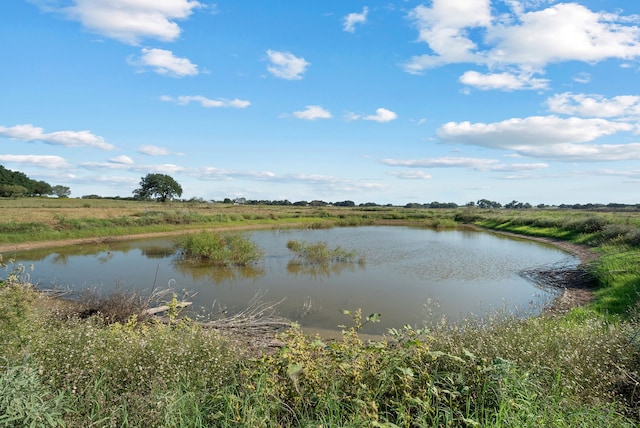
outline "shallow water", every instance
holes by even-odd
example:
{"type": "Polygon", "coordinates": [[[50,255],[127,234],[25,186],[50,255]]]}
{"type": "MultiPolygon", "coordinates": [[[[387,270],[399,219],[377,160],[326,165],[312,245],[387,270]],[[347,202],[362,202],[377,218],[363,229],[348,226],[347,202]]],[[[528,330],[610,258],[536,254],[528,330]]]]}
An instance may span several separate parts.
{"type": "Polygon", "coordinates": [[[277,306],[279,314],[296,321],[309,331],[338,331],[341,324],[349,325],[350,321],[340,310],[362,308],[363,314],[382,313],[382,322],[364,327],[363,332],[378,334],[389,328],[411,324],[417,326],[445,317],[451,322],[472,314],[482,317],[500,311],[534,314],[554,297],[554,290],[540,288],[517,274],[523,269],[559,262],[578,263],[578,259],[557,248],[535,242],[520,240],[484,232],[465,230],[436,231],[431,229],[393,226],[367,226],[312,230],[257,231],[244,234],[265,251],[265,258],[252,267],[235,269],[186,265],[177,262],[172,239],[163,238],[78,246],[54,250],[43,256],[27,253],[18,254],[21,263],[34,263],[31,280],[41,288],[62,287],[77,291],[88,288],[97,288],[106,292],[115,288],[149,291],[154,288],[174,287],[180,296],[181,290],[194,291],[192,316],[216,313],[222,310],[229,314],[242,310],[256,293],[264,293],[263,301],[275,302],[286,299],[277,306]],[[338,246],[364,257],[365,263],[339,263],[324,267],[296,265],[285,243],[293,239],[308,242],[324,241],[332,248],[338,246]]]}

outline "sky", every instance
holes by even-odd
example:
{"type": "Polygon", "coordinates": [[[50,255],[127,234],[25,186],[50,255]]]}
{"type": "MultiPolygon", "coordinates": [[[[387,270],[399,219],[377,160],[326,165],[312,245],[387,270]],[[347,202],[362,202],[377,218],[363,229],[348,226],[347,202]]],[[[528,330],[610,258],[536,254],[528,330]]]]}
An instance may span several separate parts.
{"type": "Polygon", "coordinates": [[[4,0],[0,2],[0,165],[54,185],[69,186],[72,198],[90,195],[129,197],[148,173],[170,174],[183,188],[182,198],[312,201],[394,204],[448,202],[460,204],[487,199],[505,204],[514,200],[533,204],[640,203],[640,2],[636,0],[590,0],[567,2],[548,0],[391,0],[387,1],[301,0],[4,0]]]}

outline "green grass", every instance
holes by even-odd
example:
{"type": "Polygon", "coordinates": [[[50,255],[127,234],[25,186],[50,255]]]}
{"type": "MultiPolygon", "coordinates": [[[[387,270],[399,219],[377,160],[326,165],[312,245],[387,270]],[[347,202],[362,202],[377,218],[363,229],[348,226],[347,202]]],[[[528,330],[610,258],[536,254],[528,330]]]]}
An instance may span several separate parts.
{"type": "MultiPolygon", "coordinates": [[[[432,224],[449,225],[452,219],[524,234],[567,239],[595,246],[602,256],[591,268],[600,285],[595,303],[562,316],[545,316],[524,320],[504,313],[485,321],[471,319],[455,327],[442,324],[395,328],[386,338],[370,342],[358,336],[361,325],[377,320],[377,313],[365,319],[355,310],[339,341],[305,336],[296,326],[279,336],[284,346],[274,353],[257,354],[243,343],[187,320],[167,324],[130,317],[115,323],[100,315],[82,318],[70,310],[52,311],[28,284],[28,270],[8,262],[0,283],[0,416],[0,426],[38,426],[259,427],[288,426],[365,427],[461,426],[500,427],[633,427],[640,423],[640,306],[638,302],[640,274],[640,248],[636,245],[640,215],[631,213],[583,213],[536,210],[513,212],[501,210],[400,210],[340,211],[292,208],[285,211],[257,212],[211,211],[212,224],[244,224],[298,219],[301,224],[322,226],[343,220],[432,224]]],[[[150,211],[134,218],[167,218],[172,216],[150,211]]],[[[87,229],[101,229],[101,222],[82,221],[87,229]]],[[[194,226],[181,220],[180,228],[194,226]]]]}

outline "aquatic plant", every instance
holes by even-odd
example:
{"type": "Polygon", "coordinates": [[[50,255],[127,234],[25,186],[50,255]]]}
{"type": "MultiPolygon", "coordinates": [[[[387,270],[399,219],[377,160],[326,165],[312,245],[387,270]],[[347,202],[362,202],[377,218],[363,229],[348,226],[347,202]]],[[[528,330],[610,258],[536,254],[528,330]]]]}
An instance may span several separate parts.
{"type": "Polygon", "coordinates": [[[301,263],[320,264],[325,264],[331,262],[351,262],[355,261],[356,254],[355,251],[348,251],[339,246],[330,249],[326,242],[321,242],[309,243],[305,241],[289,240],[287,243],[287,248],[293,252],[301,263]]]}
{"type": "Polygon", "coordinates": [[[184,235],[176,239],[175,245],[180,251],[179,259],[182,261],[193,262],[205,262],[225,266],[245,266],[255,262],[262,258],[264,254],[251,240],[240,234],[223,234],[203,231],[199,233],[184,235]]]}

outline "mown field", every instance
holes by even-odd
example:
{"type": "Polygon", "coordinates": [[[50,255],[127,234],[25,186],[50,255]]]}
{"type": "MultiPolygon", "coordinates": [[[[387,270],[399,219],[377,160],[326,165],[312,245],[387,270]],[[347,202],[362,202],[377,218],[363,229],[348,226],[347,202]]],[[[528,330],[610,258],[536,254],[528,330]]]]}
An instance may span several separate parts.
{"type": "Polygon", "coordinates": [[[5,268],[0,277],[0,427],[28,426],[111,427],[369,427],[466,426],[499,427],[631,427],[640,424],[640,213],[557,210],[410,209],[389,207],[289,207],[185,203],[162,204],[127,201],[28,198],[0,201],[0,244],[5,268]],[[391,223],[447,228],[467,224],[526,235],[560,239],[590,247],[600,256],[587,267],[596,284],[594,301],[587,306],[523,321],[506,313],[484,321],[471,319],[459,326],[437,325],[397,326],[385,338],[371,342],[358,335],[361,325],[377,320],[361,307],[346,313],[342,341],[305,336],[294,326],[278,334],[278,348],[263,348],[247,338],[247,329],[209,328],[179,316],[174,300],[163,323],[141,312],[150,303],[131,295],[95,296],[75,306],[38,294],[28,285],[29,271],[11,258],[12,248],[51,240],[108,239],[143,233],[174,233],[244,227],[320,227],[391,223]]]}

